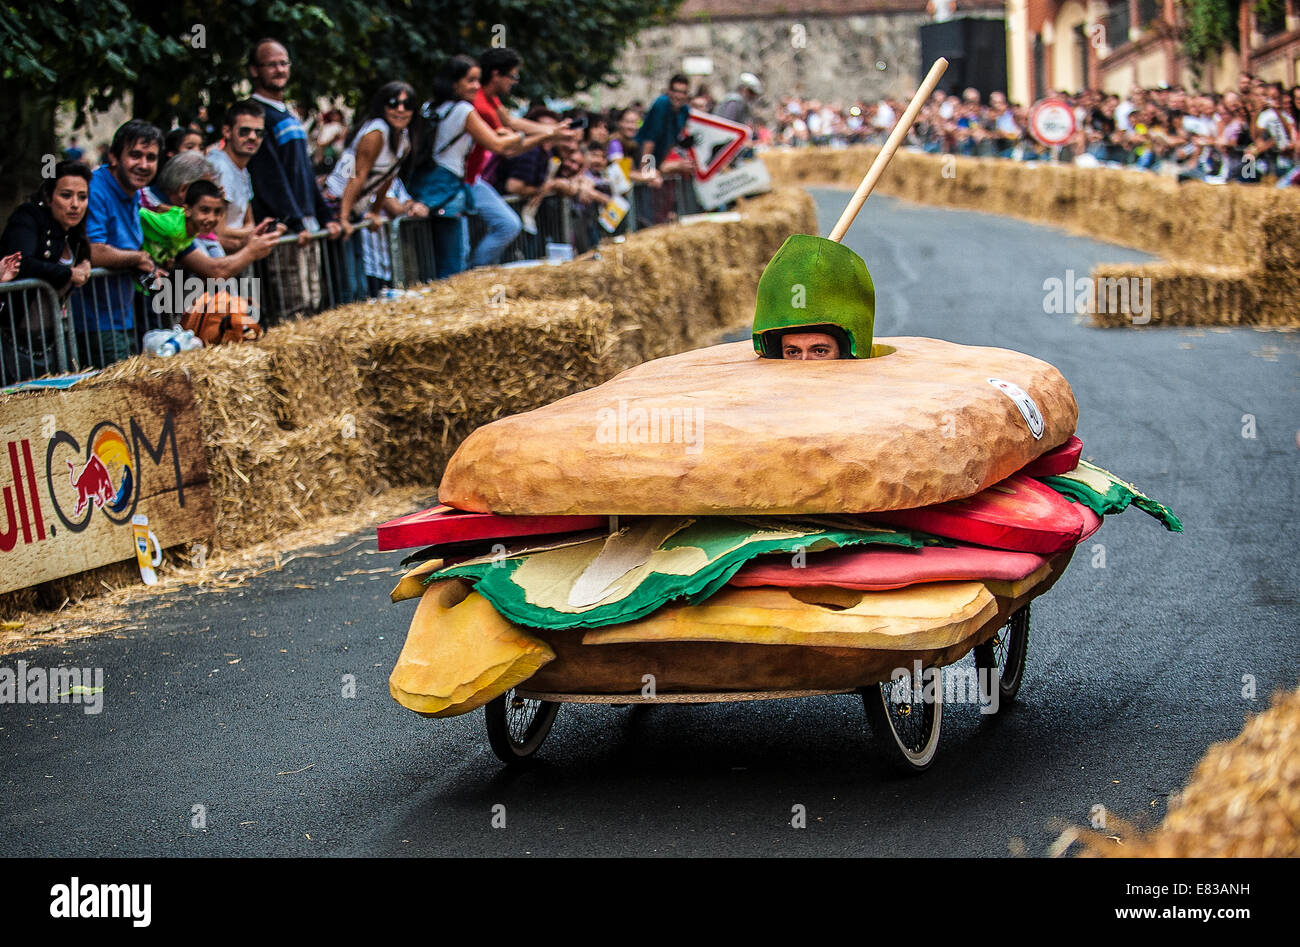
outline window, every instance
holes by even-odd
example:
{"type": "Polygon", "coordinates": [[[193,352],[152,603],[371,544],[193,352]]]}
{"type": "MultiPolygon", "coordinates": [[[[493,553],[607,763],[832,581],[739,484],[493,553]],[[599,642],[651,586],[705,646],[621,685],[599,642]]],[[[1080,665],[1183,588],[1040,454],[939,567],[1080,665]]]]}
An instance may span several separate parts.
{"type": "Polygon", "coordinates": [[[1271,37],[1284,32],[1286,28],[1285,5],[1284,0],[1272,0],[1268,3],[1256,5],[1255,10],[1257,29],[1263,37],[1271,37]]]}
{"type": "Polygon", "coordinates": [[[1111,2],[1108,6],[1105,21],[1106,33],[1105,37],[1106,43],[1111,49],[1115,49],[1129,42],[1130,12],[1127,0],[1119,0],[1119,2],[1111,2]]]}

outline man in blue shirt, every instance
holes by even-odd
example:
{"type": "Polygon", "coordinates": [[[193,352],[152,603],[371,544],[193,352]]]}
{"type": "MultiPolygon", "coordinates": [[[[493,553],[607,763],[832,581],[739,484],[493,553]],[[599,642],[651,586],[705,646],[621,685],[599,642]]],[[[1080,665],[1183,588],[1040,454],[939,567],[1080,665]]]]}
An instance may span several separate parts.
{"type": "Polygon", "coordinates": [[[101,280],[94,280],[73,297],[73,313],[82,367],[102,367],[135,353],[134,286],[140,275],[162,273],[142,246],[139,189],[149,185],[156,171],[163,136],[158,128],[141,120],[131,120],[118,128],[110,145],[108,163],[95,170],[90,183],[86,227],[92,266],[124,271],[101,280]]]}
{"type": "Polygon", "coordinates": [[[669,81],[667,92],[661,95],[653,102],[635,138],[641,145],[641,155],[653,154],[657,166],[662,165],[680,138],[689,116],[689,84],[685,75],[675,74],[669,81]]]}

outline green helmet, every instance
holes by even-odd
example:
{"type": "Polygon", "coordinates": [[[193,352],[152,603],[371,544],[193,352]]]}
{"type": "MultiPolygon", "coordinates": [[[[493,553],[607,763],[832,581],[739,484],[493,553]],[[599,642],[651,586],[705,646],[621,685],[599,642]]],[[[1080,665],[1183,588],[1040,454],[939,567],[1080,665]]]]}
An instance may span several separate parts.
{"type": "Polygon", "coordinates": [[[869,358],[872,349],[875,299],[873,282],[863,259],[843,244],[815,236],[797,234],[789,237],[767,265],[759,281],[753,331],[754,350],[763,357],[781,358],[781,337],[793,329],[827,332],[838,339],[842,357],[869,358]]]}

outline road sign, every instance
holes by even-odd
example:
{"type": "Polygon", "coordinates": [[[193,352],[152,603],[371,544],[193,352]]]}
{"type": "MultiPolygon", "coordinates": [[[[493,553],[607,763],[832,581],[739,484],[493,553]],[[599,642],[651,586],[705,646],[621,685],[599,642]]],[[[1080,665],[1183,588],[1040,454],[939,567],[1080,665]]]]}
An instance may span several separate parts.
{"type": "Polygon", "coordinates": [[[1076,128],[1075,114],[1071,106],[1063,100],[1056,98],[1046,98],[1033,105],[1029,115],[1029,129],[1034,138],[1042,144],[1049,147],[1056,147],[1065,144],[1075,134],[1076,128]]]}
{"type": "Polygon", "coordinates": [[[742,161],[707,180],[695,182],[695,191],[701,206],[711,210],[724,205],[740,197],[766,192],[771,189],[770,176],[761,159],[756,158],[750,161],[742,161]]]}
{"type": "Polygon", "coordinates": [[[697,181],[707,181],[729,164],[748,142],[750,131],[746,125],[691,109],[684,133],[693,139],[690,150],[695,166],[695,173],[697,181]]]}

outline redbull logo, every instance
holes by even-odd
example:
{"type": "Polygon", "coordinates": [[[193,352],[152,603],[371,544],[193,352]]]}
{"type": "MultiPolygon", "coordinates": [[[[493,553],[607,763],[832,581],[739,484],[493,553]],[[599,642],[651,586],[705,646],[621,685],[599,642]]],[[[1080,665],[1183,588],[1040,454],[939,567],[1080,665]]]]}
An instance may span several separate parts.
{"type": "MultiPolygon", "coordinates": [[[[102,510],[115,523],[125,522],[129,517],[128,507],[134,505],[136,454],[123,431],[113,422],[101,421],[92,430],[86,453],[86,459],[79,469],[73,460],[65,460],[70,484],[74,492],[72,520],[67,522],[69,529],[85,513],[87,523],[91,510],[102,510]]],[[[70,437],[60,431],[50,443],[54,444],[61,435],[76,444],[70,437]]],[[[56,498],[56,511],[62,516],[56,495],[51,491],[56,498]]]]}
{"type": "Polygon", "coordinates": [[[79,516],[86,507],[93,501],[97,508],[101,508],[115,498],[116,492],[109,477],[108,470],[98,456],[92,455],[78,474],[72,461],[67,462],[71,483],[77,494],[73,516],[79,516]]]}
{"type": "Polygon", "coordinates": [[[135,418],[129,420],[129,433],[113,421],[100,421],[92,427],[84,452],[80,442],[67,431],[58,431],[50,438],[46,453],[47,488],[57,517],[70,532],[79,533],[86,529],[96,511],[101,511],[113,524],[125,524],[130,521],[139,499],[139,462],[144,455],[164,469],[170,467],[179,503],[184,506],[184,488],[181,482],[174,417],[169,413],[164,417],[156,444],[150,440],[135,418]],[[66,458],[69,451],[86,457],[82,462],[66,458]],[[66,471],[56,478],[55,470],[66,471]]]}
{"type": "Polygon", "coordinates": [[[187,379],[178,377],[157,382],[127,383],[91,389],[48,392],[0,406],[0,594],[121,561],[136,553],[132,519],[147,517],[159,537],[149,564],[160,558],[161,542],[171,545],[210,534],[212,519],[211,497],[198,414],[187,379]]]}

